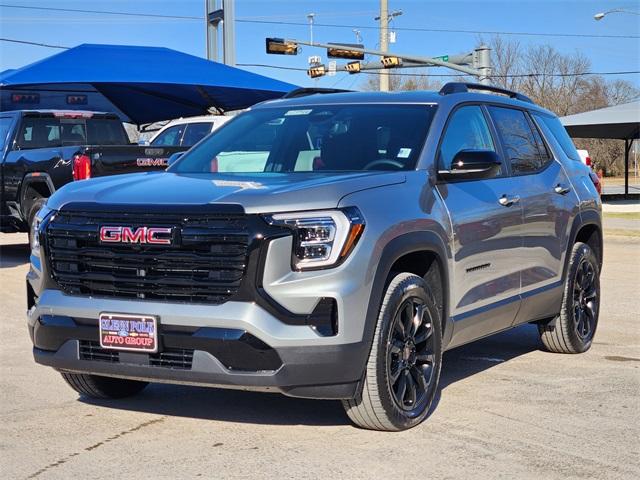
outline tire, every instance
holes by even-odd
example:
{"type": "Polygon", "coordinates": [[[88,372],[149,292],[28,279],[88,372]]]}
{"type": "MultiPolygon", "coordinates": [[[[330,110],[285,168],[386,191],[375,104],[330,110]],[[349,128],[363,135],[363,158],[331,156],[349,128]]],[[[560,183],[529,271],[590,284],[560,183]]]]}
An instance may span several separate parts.
{"type": "Polygon", "coordinates": [[[437,391],[442,361],[442,332],[438,309],[427,283],[421,277],[408,273],[400,273],[393,278],[386,290],[379,314],[371,350],[365,370],[361,390],[355,399],[342,401],[348,417],[358,426],[366,429],[386,431],[401,431],[416,426],[426,418],[437,391]],[[415,327],[418,318],[422,321],[415,327]]]}
{"type": "Polygon", "coordinates": [[[572,249],[565,284],[560,314],[553,320],[546,324],[538,326],[541,339],[546,349],[551,352],[572,354],[585,352],[590,348],[597,328],[600,302],[599,263],[593,250],[585,243],[577,242],[572,249]]]}
{"type": "Polygon", "coordinates": [[[102,399],[115,399],[129,397],[137,394],[143,390],[148,384],[147,382],[138,381],[86,374],[60,372],[63,378],[74,390],[80,394],[91,398],[102,399]]]}
{"type": "Polygon", "coordinates": [[[36,197],[30,207],[28,211],[27,220],[28,236],[30,246],[32,243],[32,228],[35,217],[39,210],[44,206],[47,201],[47,198],[40,197],[36,197]]]}

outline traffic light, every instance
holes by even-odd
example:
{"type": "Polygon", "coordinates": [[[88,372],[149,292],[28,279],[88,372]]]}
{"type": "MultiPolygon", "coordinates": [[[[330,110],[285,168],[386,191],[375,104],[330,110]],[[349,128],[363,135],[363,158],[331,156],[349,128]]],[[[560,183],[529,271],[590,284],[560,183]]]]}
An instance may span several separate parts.
{"type": "Polygon", "coordinates": [[[299,47],[297,43],[289,41],[279,38],[266,38],[266,53],[269,54],[292,55],[297,55],[299,47]]]}
{"type": "Polygon", "coordinates": [[[351,62],[345,65],[345,69],[349,74],[353,74],[358,73],[361,71],[361,63],[358,61],[354,61],[356,62],[351,62]]]}
{"type": "Polygon", "coordinates": [[[326,69],[325,65],[315,65],[310,67],[307,71],[308,76],[311,78],[317,78],[325,75],[326,73],[326,69]]]}
{"type": "Polygon", "coordinates": [[[364,45],[360,44],[338,44],[330,43],[330,45],[336,45],[336,47],[331,47],[327,48],[327,56],[330,58],[337,58],[357,60],[364,60],[364,53],[359,51],[350,50],[342,47],[352,47],[362,49],[364,49],[364,45]]]}
{"type": "Polygon", "coordinates": [[[386,56],[381,58],[381,62],[384,68],[392,68],[401,66],[402,62],[401,58],[392,56],[386,56]]]}

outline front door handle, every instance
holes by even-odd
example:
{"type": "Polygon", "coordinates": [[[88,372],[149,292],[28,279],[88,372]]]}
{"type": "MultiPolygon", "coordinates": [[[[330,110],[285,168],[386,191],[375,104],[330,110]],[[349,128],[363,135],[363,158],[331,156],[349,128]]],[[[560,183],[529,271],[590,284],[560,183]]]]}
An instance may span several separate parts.
{"type": "Polygon", "coordinates": [[[571,189],[567,186],[562,184],[557,184],[554,188],[554,192],[558,194],[563,195],[567,194],[570,190],[571,189]]]}
{"type": "Polygon", "coordinates": [[[503,195],[499,198],[499,202],[501,206],[509,207],[519,202],[520,198],[518,196],[510,197],[505,196],[507,195],[503,195]]]}

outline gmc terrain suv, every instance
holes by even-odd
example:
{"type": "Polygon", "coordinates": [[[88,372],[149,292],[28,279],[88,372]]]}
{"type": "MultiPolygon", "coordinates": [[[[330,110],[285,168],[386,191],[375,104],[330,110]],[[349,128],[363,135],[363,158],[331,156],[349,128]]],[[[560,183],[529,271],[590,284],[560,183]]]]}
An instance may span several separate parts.
{"type": "Polygon", "coordinates": [[[54,367],[80,395],[112,399],[137,394],[151,381],[282,392],[289,396],[341,400],[351,421],[364,428],[399,431],[419,424],[427,415],[438,386],[443,351],[527,322],[536,324],[547,351],[576,354],[590,348],[598,322],[602,257],[601,204],[587,169],[556,116],[517,93],[481,85],[449,83],[440,92],[289,94],[288,98],[263,103],[238,116],[200,142],[164,171],[100,178],[70,184],[55,193],[36,217],[28,284],[28,323],[37,363],[54,367]]]}

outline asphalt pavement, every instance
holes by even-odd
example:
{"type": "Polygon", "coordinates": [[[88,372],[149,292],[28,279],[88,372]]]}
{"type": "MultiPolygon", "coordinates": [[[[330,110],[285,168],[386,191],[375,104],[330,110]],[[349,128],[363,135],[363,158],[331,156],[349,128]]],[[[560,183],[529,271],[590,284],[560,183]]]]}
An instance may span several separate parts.
{"type": "Polygon", "coordinates": [[[388,479],[423,478],[640,479],[640,238],[606,235],[600,323],[592,350],[582,355],[560,355],[542,352],[535,327],[527,325],[445,353],[441,390],[429,419],[423,424],[405,433],[371,432],[352,427],[338,402],[302,400],[271,394],[153,384],[136,398],[118,401],[93,401],[78,397],[53,370],[34,364],[25,319],[25,275],[29,265],[25,234],[0,235],[0,474],[6,479],[89,478],[311,478],[388,479]]]}

